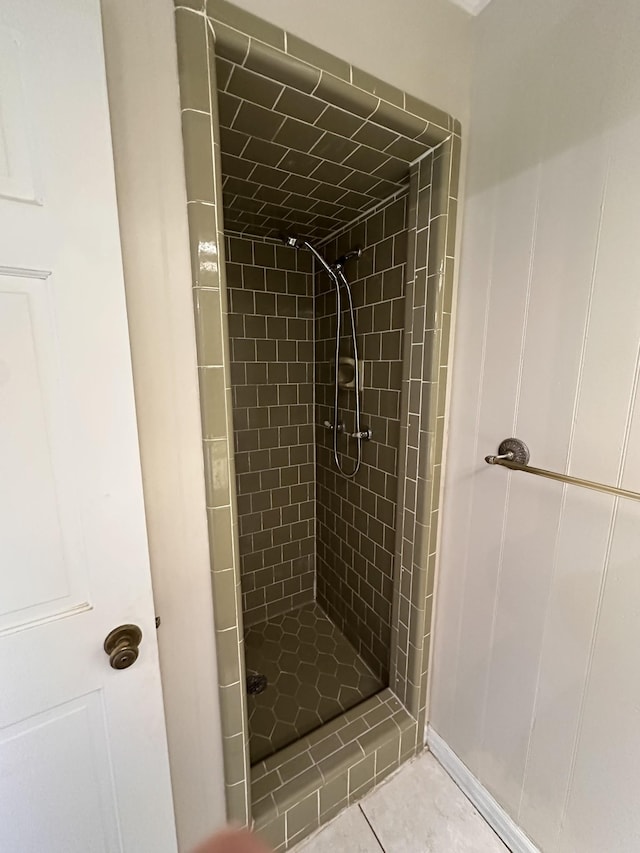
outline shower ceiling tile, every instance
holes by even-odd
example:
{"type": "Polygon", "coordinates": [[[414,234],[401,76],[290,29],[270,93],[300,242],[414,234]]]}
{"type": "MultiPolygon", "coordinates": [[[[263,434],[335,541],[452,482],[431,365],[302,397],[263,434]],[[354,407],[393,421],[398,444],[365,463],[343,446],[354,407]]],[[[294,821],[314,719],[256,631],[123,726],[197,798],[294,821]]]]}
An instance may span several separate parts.
{"type": "Polygon", "coordinates": [[[253,170],[254,164],[230,154],[222,153],[222,169],[225,176],[247,179],[253,170]]]}
{"type": "Polygon", "coordinates": [[[349,139],[327,131],[312,151],[316,156],[324,158],[336,163],[341,163],[351,154],[358,149],[358,144],[349,139]]]}
{"type": "Polygon", "coordinates": [[[277,188],[281,187],[289,176],[289,172],[260,164],[256,166],[251,175],[251,181],[255,183],[277,188]]]}
{"type": "Polygon", "coordinates": [[[374,201],[370,196],[352,191],[348,191],[341,200],[342,204],[357,210],[365,210],[373,205],[374,201]]]}
{"type": "Polygon", "coordinates": [[[312,177],[319,181],[332,185],[340,184],[343,180],[353,174],[354,170],[348,168],[337,164],[326,161],[322,161],[321,165],[312,173],[312,177]]]}
{"type": "Polygon", "coordinates": [[[255,195],[255,198],[262,201],[277,204],[282,204],[291,196],[288,192],[269,186],[261,186],[255,195]]]}
{"type": "Polygon", "coordinates": [[[249,198],[253,197],[255,193],[259,188],[260,184],[251,181],[233,177],[226,177],[224,183],[224,191],[249,198]]]}
{"type": "Polygon", "coordinates": [[[327,201],[320,200],[316,202],[311,210],[316,213],[330,217],[335,217],[337,213],[341,210],[340,206],[327,201]]]}
{"type": "Polygon", "coordinates": [[[335,214],[336,221],[337,219],[340,225],[349,222],[353,219],[353,210],[349,208],[343,207],[335,214]]]}
{"type": "Polygon", "coordinates": [[[233,129],[259,138],[271,141],[278,131],[283,121],[283,117],[275,112],[245,101],[242,105],[237,115],[233,124],[233,129]]]}
{"type": "Polygon", "coordinates": [[[393,130],[404,136],[414,139],[423,133],[427,127],[427,120],[419,118],[399,108],[385,102],[381,102],[372,118],[376,122],[391,130],[393,130]]]}
{"type": "Polygon", "coordinates": [[[287,47],[288,52],[294,56],[310,64],[327,70],[332,74],[347,81],[350,77],[350,67],[348,63],[293,35],[288,34],[287,47]]]}
{"type": "Polygon", "coordinates": [[[355,150],[344,162],[345,165],[355,169],[368,175],[372,173],[379,167],[389,159],[388,155],[362,145],[355,150]]]}
{"type": "Polygon", "coordinates": [[[392,195],[398,188],[396,185],[386,180],[381,180],[378,184],[369,191],[370,195],[377,199],[382,200],[386,199],[392,195]]]}
{"type": "Polygon", "coordinates": [[[217,62],[221,152],[223,156],[225,229],[230,232],[276,237],[285,230],[320,240],[407,185],[409,163],[428,150],[428,142],[417,139],[425,130],[426,120],[401,110],[396,90],[362,74],[355,82],[359,89],[326,72],[300,62],[321,54],[311,46],[299,43],[298,59],[253,40],[248,51],[240,43],[217,62]],[[378,96],[387,98],[388,103],[380,103],[378,96]],[[366,119],[374,113],[377,120],[366,119]]]}
{"type": "Polygon", "coordinates": [[[225,90],[227,84],[234,67],[233,63],[219,57],[216,57],[215,67],[216,69],[216,78],[219,89],[221,91],[225,90]]]}
{"type": "Polygon", "coordinates": [[[400,90],[376,78],[357,68],[353,68],[352,75],[352,81],[354,85],[364,90],[397,106],[402,108],[404,103],[404,93],[400,90]]]}
{"type": "Polygon", "coordinates": [[[400,138],[398,134],[370,122],[365,122],[353,136],[353,139],[363,144],[380,151],[385,150],[387,146],[400,138]]]}
{"type": "Polygon", "coordinates": [[[424,153],[424,145],[416,141],[410,140],[399,136],[395,141],[388,145],[385,152],[408,162],[412,162],[424,153]]]}
{"type": "Polygon", "coordinates": [[[290,190],[291,192],[303,195],[309,195],[319,184],[319,182],[312,179],[294,175],[289,175],[281,188],[290,190]]]}
{"type": "Polygon", "coordinates": [[[323,162],[315,156],[298,151],[288,151],[288,152],[279,165],[279,168],[287,170],[300,175],[308,176],[323,162]]]}
{"type": "MultiPolygon", "coordinates": [[[[273,79],[274,67],[277,71],[276,77],[278,81],[308,93],[313,92],[317,87],[320,77],[320,70],[300,62],[296,59],[257,41],[252,39],[244,62],[244,66],[273,79]]],[[[241,65],[244,59],[239,59],[241,65]]]]}
{"type": "Polygon", "coordinates": [[[226,126],[231,126],[236,115],[242,103],[239,98],[226,92],[219,93],[218,101],[219,121],[226,126]]]}
{"type": "Polygon", "coordinates": [[[297,119],[310,123],[314,123],[327,108],[326,103],[303,93],[293,88],[286,87],[283,92],[276,105],[278,111],[297,119]]]}
{"type": "Polygon", "coordinates": [[[216,23],[216,34],[222,34],[224,38],[219,41],[216,49],[217,55],[232,62],[242,64],[247,56],[250,41],[248,37],[237,31],[220,23],[216,23]]]}
{"type": "Polygon", "coordinates": [[[262,140],[251,137],[246,145],[243,154],[243,159],[270,166],[277,166],[289,150],[286,147],[262,140]]]}
{"type": "Polygon", "coordinates": [[[401,181],[407,170],[408,164],[401,160],[394,158],[389,158],[386,162],[377,167],[373,172],[374,175],[382,179],[396,183],[401,181]]]}
{"type": "Polygon", "coordinates": [[[338,187],[328,184],[320,184],[312,193],[312,195],[325,201],[334,202],[338,201],[345,194],[346,189],[342,187],[338,187]]]}
{"type": "Polygon", "coordinates": [[[357,130],[363,126],[363,119],[345,111],[330,105],[316,122],[316,126],[333,132],[342,136],[352,136],[357,130]]]}
{"type": "Polygon", "coordinates": [[[362,117],[367,118],[373,114],[378,106],[379,102],[377,97],[370,95],[365,95],[363,91],[358,91],[350,84],[323,71],[315,94],[330,103],[362,117]]]}
{"type": "Polygon", "coordinates": [[[222,152],[232,154],[237,156],[241,155],[250,138],[249,135],[230,129],[223,125],[220,126],[220,140],[222,152]]]}
{"type": "Polygon", "coordinates": [[[377,186],[379,182],[379,178],[359,172],[354,172],[344,179],[341,184],[344,189],[353,190],[365,194],[370,192],[373,188],[377,186]]]}
{"type": "Polygon", "coordinates": [[[315,188],[309,195],[301,195],[294,193],[291,194],[288,200],[288,204],[292,207],[292,213],[308,211],[313,205],[315,201],[313,194],[315,192],[315,188]]]}
{"type": "Polygon", "coordinates": [[[262,209],[265,205],[263,200],[253,199],[240,196],[235,196],[233,202],[229,205],[236,213],[240,211],[257,214],[261,213],[262,209]]]}
{"type": "Polygon", "coordinates": [[[287,117],[282,125],[274,140],[298,151],[302,151],[308,153],[321,138],[323,134],[322,130],[306,123],[290,117],[287,117]]]}
{"type": "Polygon", "coordinates": [[[283,90],[283,86],[267,78],[235,65],[230,79],[227,84],[226,91],[248,101],[271,109],[283,90]]]}

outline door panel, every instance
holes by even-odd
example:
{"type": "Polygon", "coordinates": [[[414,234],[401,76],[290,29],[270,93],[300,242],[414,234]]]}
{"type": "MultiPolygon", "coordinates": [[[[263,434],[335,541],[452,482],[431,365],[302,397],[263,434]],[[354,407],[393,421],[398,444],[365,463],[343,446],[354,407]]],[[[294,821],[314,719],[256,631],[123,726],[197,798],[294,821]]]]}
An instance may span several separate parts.
{"type": "Polygon", "coordinates": [[[5,0],[0,6],[0,673],[0,850],[14,853],[175,852],[176,847],[146,536],[119,240],[99,6],[97,0],[5,0]],[[130,622],[143,630],[138,660],[126,670],[112,669],[102,643],[111,629],[130,622]]]}
{"type": "Polygon", "coordinates": [[[77,509],[74,505],[73,490],[68,473],[73,470],[73,454],[64,437],[72,433],[64,424],[65,407],[57,385],[58,359],[50,293],[53,283],[45,273],[26,275],[23,269],[15,274],[0,273],[0,433],[3,439],[0,448],[0,466],[4,481],[13,487],[0,491],[0,539],[3,544],[2,556],[11,575],[11,583],[6,586],[0,604],[0,631],[89,604],[77,509]]]}
{"type": "Polygon", "coordinates": [[[6,829],[5,850],[37,850],[43,839],[51,839],[46,848],[47,853],[65,853],[70,850],[82,850],[88,853],[103,853],[122,849],[122,840],[118,831],[116,800],[110,756],[105,736],[106,722],[100,694],[92,693],[34,716],[4,730],[0,744],[0,762],[12,780],[13,792],[12,800],[18,803],[19,809],[8,814],[4,803],[0,803],[0,822],[6,829]],[[40,804],[35,812],[30,806],[35,799],[40,804]],[[57,768],[57,775],[50,774],[51,767],[57,768]],[[65,780],[63,787],[58,783],[61,778],[65,780]]]}

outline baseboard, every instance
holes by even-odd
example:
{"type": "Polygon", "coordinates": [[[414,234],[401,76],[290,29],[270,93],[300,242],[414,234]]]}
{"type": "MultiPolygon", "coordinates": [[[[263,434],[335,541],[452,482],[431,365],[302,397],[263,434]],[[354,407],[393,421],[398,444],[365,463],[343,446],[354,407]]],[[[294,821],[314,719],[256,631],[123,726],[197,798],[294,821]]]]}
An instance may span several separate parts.
{"type": "Polygon", "coordinates": [[[513,853],[541,853],[533,843],[501,807],[439,735],[429,726],[427,730],[427,744],[430,751],[508,848],[513,853]]]}

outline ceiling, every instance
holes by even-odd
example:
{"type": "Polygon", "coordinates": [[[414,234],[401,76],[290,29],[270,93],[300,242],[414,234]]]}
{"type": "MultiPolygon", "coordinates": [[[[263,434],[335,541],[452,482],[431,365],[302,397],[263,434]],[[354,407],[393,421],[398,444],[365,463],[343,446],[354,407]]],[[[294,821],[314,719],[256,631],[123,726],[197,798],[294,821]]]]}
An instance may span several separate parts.
{"type": "Polygon", "coordinates": [[[224,58],[217,58],[216,63],[221,140],[225,231],[265,237],[278,237],[284,232],[297,233],[318,240],[326,237],[408,184],[409,164],[430,149],[424,121],[418,131],[404,133],[371,121],[371,107],[343,109],[323,97],[300,91],[224,58]]]}

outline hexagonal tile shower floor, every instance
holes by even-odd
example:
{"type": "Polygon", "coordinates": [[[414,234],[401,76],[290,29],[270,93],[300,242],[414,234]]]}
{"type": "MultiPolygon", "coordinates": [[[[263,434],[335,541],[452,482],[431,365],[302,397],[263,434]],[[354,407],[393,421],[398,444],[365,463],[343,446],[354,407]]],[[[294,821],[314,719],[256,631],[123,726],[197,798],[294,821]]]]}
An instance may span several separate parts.
{"type": "Polygon", "coordinates": [[[245,633],[245,649],[247,676],[258,673],[267,676],[267,687],[262,693],[248,695],[251,764],[255,764],[376,693],[384,687],[344,636],[329,619],[317,604],[311,603],[248,628],[245,633]]]}

